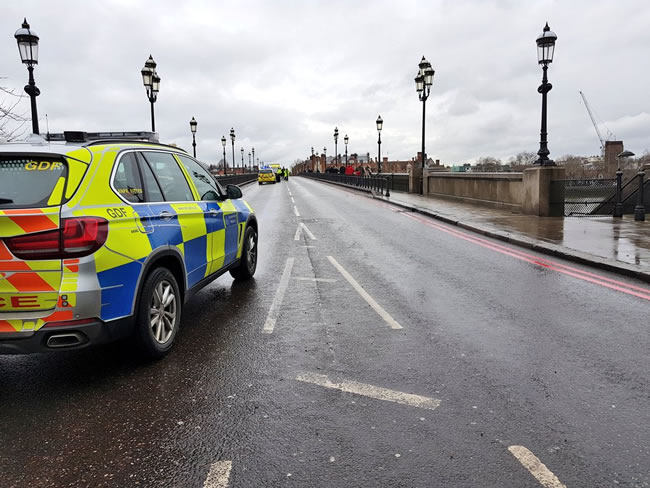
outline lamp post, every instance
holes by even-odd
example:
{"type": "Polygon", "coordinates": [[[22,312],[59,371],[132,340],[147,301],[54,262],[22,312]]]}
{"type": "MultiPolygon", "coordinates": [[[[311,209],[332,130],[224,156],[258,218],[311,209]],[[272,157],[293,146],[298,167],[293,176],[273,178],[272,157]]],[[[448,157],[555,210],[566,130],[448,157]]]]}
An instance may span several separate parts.
{"type": "Polygon", "coordinates": [[[235,164],[236,166],[235,158],[235,154],[234,145],[236,137],[235,134],[234,128],[231,128],[230,133],[230,137],[232,145],[232,152],[233,160],[232,158],[233,164],[233,174],[235,174],[235,164]]]}
{"type": "MultiPolygon", "coordinates": [[[[422,103],[422,149],[421,156],[422,160],[421,164],[422,172],[424,169],[426,159],[425,146],[425,126],[426,102],[429,96],[435,72],[430,63],[423,56],[421,61],[419,64],[419,72],[415,79],[416,89],[419,99],[422,103]]],[[[422,184],[421,189],[421,193],[423,193],[423,175],[422,173],[421,178],[422,184]]]]}
{"type": "Polygon", "coordinates": [[[348,145],[349,139],[347,133],[344,137],[345,149],[345,163],[346,169],[348,166],[348,145]]]}
{"type": "Polygon", "coordinates": [[[196,144],[195,135],[197,130],[197,126],[198,124],[194,117],[193,116],[190,122],[190,126],[192,134],[193,142],[192,141],[193,151],[193,155],[196,159],[196,144]]]}
{"type": "Polygon", "coordinates": [[[549,152],[547,142],[547,94],[552,88],[552,84],[548,82],[547,74],[548,66],[553,60],[555,43],[557,39],[556,34],[550,30],[547,22],[542,33],[536,38],[538,57],[538,64],[541,64],[543,69],[543,76],[541,85],[537,89],[538,93],[542,94],[542,107],[541,120],[540,143],[540,148],[537,153],[539,157],[533,164],[543,166],[556,166],[555,162],[548,158],[549,152]]]}
{"type": "Polygon", "coordinates": [[[326,147],[323,148],[324,162],[324,173],[327,172],[327,162],[326,151],[326,147]]]}
{"type": "MultiPolygon", "coordinates": [[[[252,148],[252,156],[253,160],[253,164],[254,166],[256,161],[255,158],[255,150],[256,149],[252,148]]],[[[257,167],[259,171],[259,164],[257,167]]]]}
{"type": "Polygon", "coordinates": [[[249,151],[248,155],[249,163],[249,172],[252,172],[252,165],[251,158],[251,154],[249,151]]]}
{"type": "Polygon", "coordinates": [[[312,172],[315,172],[315,155],[313,145],[311,148],[311,166],[312,172]]]}
{"type": "Polygon", "coordinates": [[[242,146],[240,150],[241,152],[242,170],[242,175],[245,171],[244,158],[244,149],[242,146]]]}
{"type": "Polygon", "coordinates": [[[645,215],[646,211],[644,203],[644,180],[645,172],[643,166],[641,166],[637,175],[639,182],[639,186],[637,192],[637,203],[634,209],[634,221],[645,221],[645,215]]]}
{"type": "Polygon", "coordinates": [[[381,131],[383,127],[383,121],[380,115],[379,115],[376,121],[376,124],[378,132],[378,173],[381,173],[381,131]]]}
{"type": "Polygon", "coordinates": [[[335,158],[334,163],[336,168],[338,165],[338,152],[337,145],[339,132],[337,127],[336,126],[334,132],[335,152],[335,158]]]}
{"type": "Polygon", "coordinates": [[[617,155],[617,159],[616,184],[616,202],[614,206],[613,213],[613,217],[623,217],[622,192],[621,194],[622,186],[622,180],[623,172],[621,168],[621,159],[633,156],[635,155],[631,151],[625,150],[617,155]]]}
{"type": "Polygon", "coordinates": [[[155,127],[154,104],[156,102],[161,80],[156,71],[156,64],[151,55],[150,55],[141,72],[143,83],[146,89],[147,96],[150,102],[151,110],[151,120],[152,132],[155,132],[155,127]]]}
{"type": "Polygon", "coordinates": [[[36,86],[33,74],[34,69],[34,65],[38,64],[38,47],[39,37],[35,32],[31,30],[29,25],[25,18],[21,28],[16,31],[15,35],[22,63],[27,65],[28,73],[29,74],[28,83],[23,90],[29,95],[31,104],[32,130],[33,134],[39,134],[39,130],[37,110],[36,97],[40,95],[40,90],[36,86]]]}
{"type": "Polygon", "coordinates": [[[223,149],[224,170],[224,176],[227,175],[227,167],[226,154],[225,150],[227,141],[225,137],[226,136],[222,136],[221,141],[223,149]]]}

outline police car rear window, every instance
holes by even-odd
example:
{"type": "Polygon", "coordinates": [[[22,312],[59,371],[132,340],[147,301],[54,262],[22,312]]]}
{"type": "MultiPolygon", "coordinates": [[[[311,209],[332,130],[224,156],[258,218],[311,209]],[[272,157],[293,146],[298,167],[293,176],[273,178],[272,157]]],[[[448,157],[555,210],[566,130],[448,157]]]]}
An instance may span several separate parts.
{"type": "Polygon", "coordinates": [[[272,173],[272,170],[268,169],[269,170],[264,169],[266,170],[260,170],[259,173],[262,174],[268,174],[272,173]]]}
{"type": "Polygon", "coordinates": [[[25,157],[0,157],[0,208],[40,208],[60,205],[64,199],[64,193],[68,169],[66,161],[61,158],[25,157]]]}

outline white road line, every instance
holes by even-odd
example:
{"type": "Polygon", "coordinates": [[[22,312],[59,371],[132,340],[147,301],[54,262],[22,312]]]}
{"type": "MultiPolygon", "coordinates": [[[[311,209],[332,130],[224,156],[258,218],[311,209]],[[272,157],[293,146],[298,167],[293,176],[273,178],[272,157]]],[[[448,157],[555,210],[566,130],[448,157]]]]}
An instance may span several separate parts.
{"type": "Polygon", "coordinates": [[[304,223],[299,223],[298,227],[294,236],[294,240],[299,240],[301,239],[303,230],[312,240],[317,240],[317,239],[314,235],[307,227],[304,223]]]}
{"type": "Polygon", "coordinates": [[[213,463],[206,479],[202,488],[227,488],[228,486],[232,463],[231,461],[219,461],[214,463],[213,463]]]}
{"type": "Polygon", "coordinates": [[[507,448],[527,470],[546,488],[567,488],[532,452],[525,447],[514,445],[507,448]]]}
{"type": "Polygon", "coordinates": [[[263,328],[263,333],[267,333],[269,334],[273,332],[280,308],[282,304],[286,290],[287,289],[291,273],[295,258],[292,257],[287,259],[283,273],[273,302],[263,328]]]}
{"type": "Polygon", "coordinates": [[[293,197],[291,197],[292,204],[293,203],[295,203],[295,201],[293,197]]]}
{"type": "Polygon", "coordinates": [[[402,326],[385,311],[342,266],[331,256],[327,256],[328,259],[361,296],[382,318],[385,322],[389,324],[392,329],[402,329],[402,326]]]}
{"type": "Polygon", "coordinates": [[[304,231],[308,236],[310,238],[313,240],[317,240],[317,239],[314,235],[308,228],[304,223],[299,224],[301,225],[304,231]]]}
{"type": "Polygon", "coordinates": [[[293,277],[294,280],[305,281],[323,282],[330,283],[335,283],[338,281],[335,279],[320,278],[302,277],[293,277]]]}
{"type": "Polygon", "coordinates": [[[296,216],[300,216],[300,215],[296,206],[294,206],[293,209],[294,213],[296,216]]]}
{"type": "Polygon", "coordinates": [[[305,373],[297,376],[296,380],[346,392],[364,396],[380,400],[393,402],[406,405],[433,410],[440,406],[441,401],[438,399],[426,397],[418,395],[405,393],[398,391],[357,382],[344,380],[337,383],[331,381],[326,375],[311,373],[305,373]]]}

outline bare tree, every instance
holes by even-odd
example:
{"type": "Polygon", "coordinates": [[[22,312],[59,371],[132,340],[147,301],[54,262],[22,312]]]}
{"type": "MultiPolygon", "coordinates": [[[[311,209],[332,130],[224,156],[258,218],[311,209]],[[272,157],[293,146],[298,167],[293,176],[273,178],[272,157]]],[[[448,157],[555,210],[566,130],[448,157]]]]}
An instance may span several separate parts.
{"type": "Polygon", "coordinates": [[[523,151],[510,158],[509,162],[511,167],[514,171],[521,171],[527,167],[532,166],[538,157],[536,153],[531,152],[527,151],[523,151]]]}
{"type": "Polygon", "coordinates": [[[24,96],[16,94],[14,90],[0,85],[0,138],[9,141],[19,138],[25,133],[25,123],[29,120],[23,112],[18,112],[18,106],[24,96]]]}

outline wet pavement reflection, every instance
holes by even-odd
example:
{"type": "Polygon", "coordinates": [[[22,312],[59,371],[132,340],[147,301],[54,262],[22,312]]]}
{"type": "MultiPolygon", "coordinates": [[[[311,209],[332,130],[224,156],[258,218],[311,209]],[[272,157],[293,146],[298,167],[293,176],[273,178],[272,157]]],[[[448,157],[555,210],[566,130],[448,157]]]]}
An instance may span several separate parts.
{"type": "Polygon", "coordinates": [[[489,230],[506,232],[554,244],[593,255],[598,258],[611,259],[634,265],[650,267],[650,221],[635,222],[633,215],[626,215],[620,219],[609,217],[541,217],[526,215],[506,209],[489,208],[476,204],[452,201],[434,197],[422,197],[422,195],[393,192],[388,200],[428,210],[455,221],[476,225],[489,230]]]}

